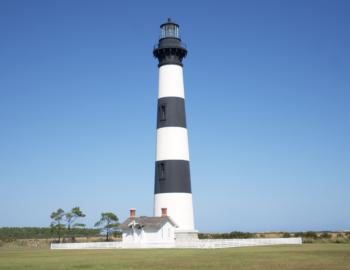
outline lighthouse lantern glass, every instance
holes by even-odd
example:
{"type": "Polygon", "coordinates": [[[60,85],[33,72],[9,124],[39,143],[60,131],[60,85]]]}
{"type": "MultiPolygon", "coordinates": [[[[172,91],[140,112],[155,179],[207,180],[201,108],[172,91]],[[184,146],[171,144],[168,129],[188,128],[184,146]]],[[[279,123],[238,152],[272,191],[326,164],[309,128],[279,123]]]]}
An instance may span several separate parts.
{"type": "Polygon", "coordinates": [[[161,27],[161,38],[171,37],[175,38],[179,38],[179,28],[176,24],[172,24],[166,24],[161,27]]]}

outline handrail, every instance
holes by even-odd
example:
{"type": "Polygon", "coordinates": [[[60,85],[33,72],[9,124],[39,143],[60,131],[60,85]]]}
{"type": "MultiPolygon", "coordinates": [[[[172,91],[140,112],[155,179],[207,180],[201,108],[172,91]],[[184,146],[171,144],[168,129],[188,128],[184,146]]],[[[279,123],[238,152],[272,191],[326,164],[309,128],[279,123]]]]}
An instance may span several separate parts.
{"type": "MultiPolygon", "coordinates": [[[[179,44],[180,46],[173,47],[176,48],[183,48],[187,49],[187,45],[185,43],[181,42],[179,44]]],[[[153,50],[158,49],[159,47],[159,43],[157,43],[153,46],[153,50]]],[[[165,47],[167,46],[163,47],[164,48],[174,48],[172,47],[165,47]]]]}

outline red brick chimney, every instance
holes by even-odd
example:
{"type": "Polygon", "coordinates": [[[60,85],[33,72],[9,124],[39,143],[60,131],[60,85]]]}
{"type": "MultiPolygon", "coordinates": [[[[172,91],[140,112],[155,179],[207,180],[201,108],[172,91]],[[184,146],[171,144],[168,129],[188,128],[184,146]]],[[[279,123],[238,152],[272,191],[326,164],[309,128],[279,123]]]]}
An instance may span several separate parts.
{"type": "Polygon", "coordinates": [[[167,208],[161,208],[161,217],[167,217],[167,208]]]}
{"type": "Polygon", "coordinates": [[[128,217],[132,218],[135,218],[136,214],[136,209],[135,208],[131,208],[130,211],[130,216],[128,217]]]}

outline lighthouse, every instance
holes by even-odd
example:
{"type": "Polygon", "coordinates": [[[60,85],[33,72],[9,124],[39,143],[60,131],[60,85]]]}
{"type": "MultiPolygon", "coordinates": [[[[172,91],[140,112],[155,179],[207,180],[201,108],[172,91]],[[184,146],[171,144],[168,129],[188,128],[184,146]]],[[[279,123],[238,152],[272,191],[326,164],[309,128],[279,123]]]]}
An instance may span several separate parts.
{"type": "Polygon", "coordinates": [[[153,55],[159,60],[159,77],[157,111],[157,132],[154,193],[154,216],[162,216],[162,210],[166,209],[168,215],[177,225],[177,239],[182,238],[197,237],[194,224],[194,220],[192,196],[190,173],[188,138],[185,109],[185,97],[183,77],[183,67],[182,60],[187,54],[187,50],[185,46],[181,41],[179,33],[179,25],[169,20],[160,26],[160,38],[158,43],[153,50],[153,55]]]}

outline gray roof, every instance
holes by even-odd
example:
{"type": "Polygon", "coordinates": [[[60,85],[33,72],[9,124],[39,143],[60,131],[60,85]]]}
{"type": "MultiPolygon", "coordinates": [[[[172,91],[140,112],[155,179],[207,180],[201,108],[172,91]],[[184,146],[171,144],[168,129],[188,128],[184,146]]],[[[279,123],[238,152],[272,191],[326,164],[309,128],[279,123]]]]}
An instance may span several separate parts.
{"type": "Polygon", "coordinates": [[[173,226],[177,227],[177,224],[169,217],[152,217],[140,216],[142,217],[130,218],[126,219],[123,223],[118,226],[118,228],[123,230],[131,227],[131,223],[134,221],[139,227],[148,228],[153,228],[158,229],[162,227],[162,225],[166,223],[166,222],[170,222],[173,226]]]}

